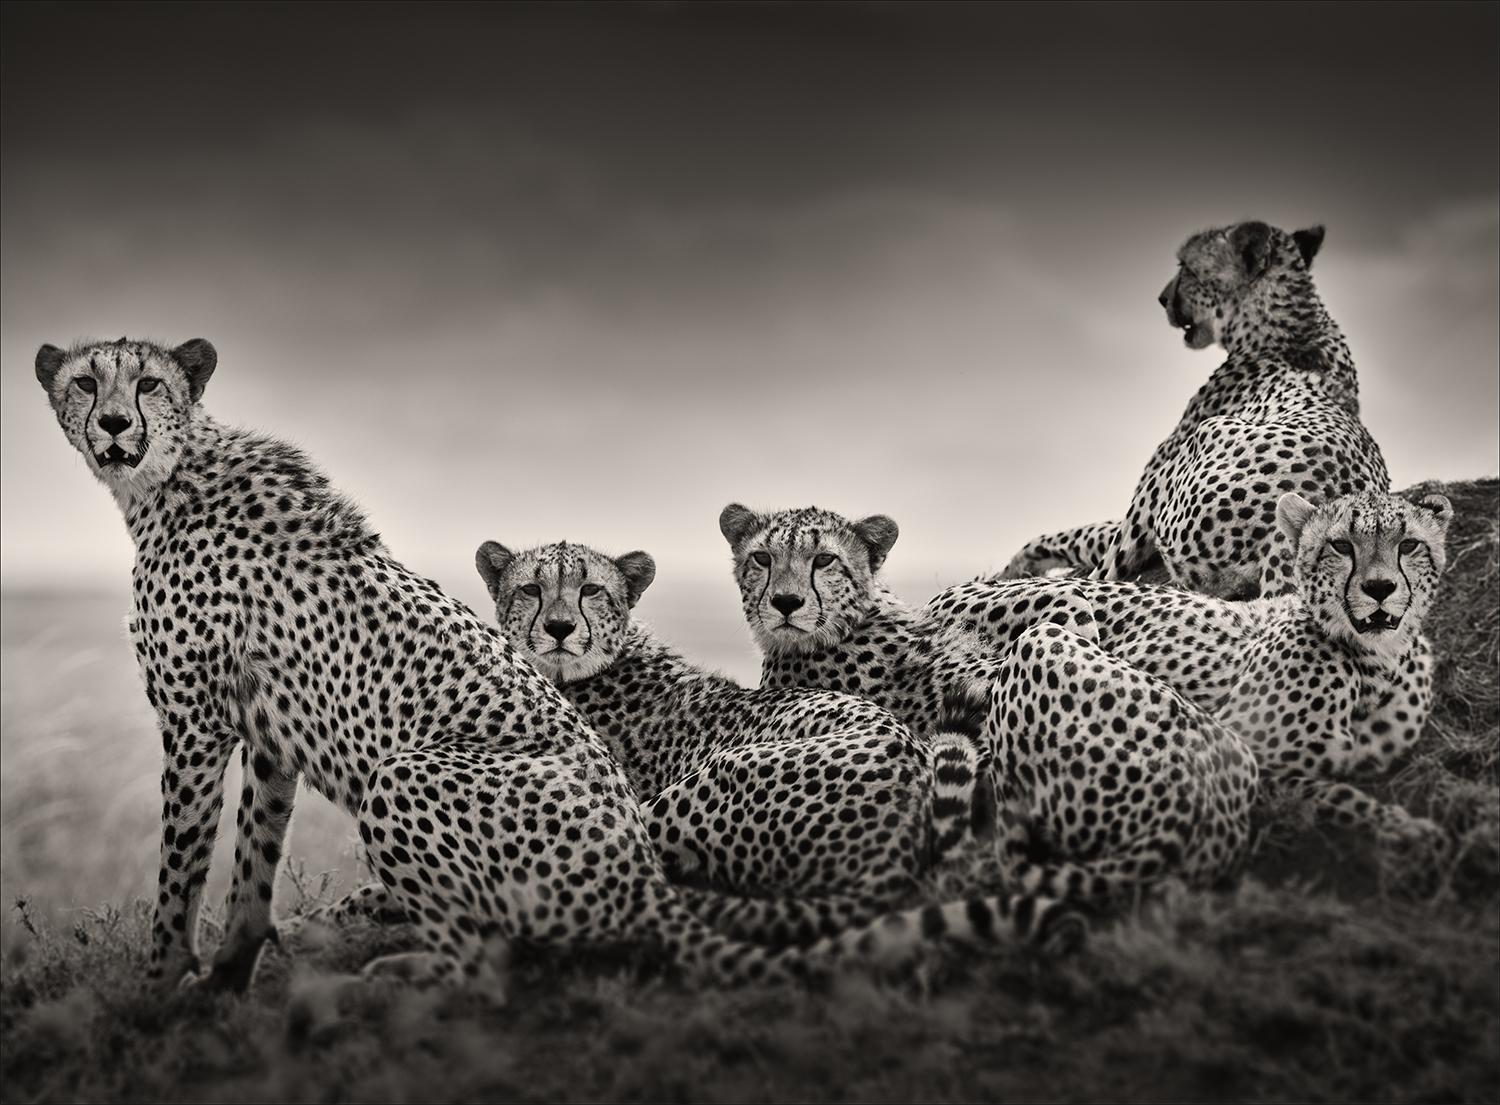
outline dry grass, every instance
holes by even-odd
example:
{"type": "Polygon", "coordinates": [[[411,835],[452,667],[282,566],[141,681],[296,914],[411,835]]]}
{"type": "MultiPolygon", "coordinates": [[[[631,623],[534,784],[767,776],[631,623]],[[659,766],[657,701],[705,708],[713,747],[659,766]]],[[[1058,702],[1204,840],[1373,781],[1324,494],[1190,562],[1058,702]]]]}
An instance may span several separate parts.
{"type": "MultiPolygon", "coordinates": [[[[1366,842],[1308,830],[1294,810],[1278,810],[1251,873],[1236,891],[1205,896],[1169,891],[1097,936],[1086,951],[1067,961],[953,951],[900,980],[845,979],[829,993],[768,990],[700,992],[673,978],[644,953],[530,953],[516,962],[510,1007],[492,1011],[471,998],[349,982],[349,973],[374,953],[400,945],[403,931],[360,926],[310,937],[267,957],[252,995],[155,1000],[138,989],[150,922],[146,903],[84,911],[69,903],[120,899],[150,874],[155,794],[123,779],[154,775],[145,711],[99,720],[89,710],[139,693],[86,651],[62,675],[92,693],[69,695],[47,681],[46,649],[77,655],[67,618],[36,618],[16,637],[6,608],[4,892],[29,904],[6,911],[0,1023],[0,1099],[9,1100],[1005,1100],[1490,1101],[1500,1095],[1500,558],[1500,486],[1494,480],[1443,487],[1457,506],[1446,595],[1429,625],[1440,657],[1438,710],[1416,751],[1383,789],[1453,829],[1461,848],[1416,895],[1388,883],[1366,842]],[[26,742],[40,734],[61,743],[48,757],[26,742]]],[[[346,820],[315,806],[301,810],[293,847],[313,871],[352,872],[346,820]]],[[[282,907],[331,893],[336,883],[291,866],[282,907]]]]}

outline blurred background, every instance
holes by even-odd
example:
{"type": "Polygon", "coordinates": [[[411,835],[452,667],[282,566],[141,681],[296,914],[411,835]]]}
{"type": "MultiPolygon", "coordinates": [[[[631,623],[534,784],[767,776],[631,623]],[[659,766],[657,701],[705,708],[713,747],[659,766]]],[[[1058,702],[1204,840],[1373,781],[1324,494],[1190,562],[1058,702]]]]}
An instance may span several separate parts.
{"type": "MultiPolygon", "coordinates": [[[[209,337],[221,353],[206,404],[217,417],[274,431],[304,445],[367,510],[397,556],[485,612],[471,554],[486,537],[521,546],[561,538],[655,554],[660,571],[639,612],[702,660],[752,680],[757,670],[715,521],[725,502],[890,513],[903,527],[887,573],[911,599],[1000,563],[1036,532],[1120,515],[1145,460],[1221,355],[1187,351],[1154,301],[1190,231],[1245,218],[1329,228],[1314,275],[1356,353],[1366,418],[1397,484],[1497,471],[1497,256],[1500,252],[1498,7],[1489,4],[756,5],[4,5],[0,303],[3,866],[6,933],[18,894],[51,911],[149,891],[154,877],[159,746],[122,632],[131,550],[113,502],[63,441],[31,371],[37,345],[88,336],[209,337]]],[[[305,799],[291,850],[317,869],[352,871],[352,821],[305,799]]]]}

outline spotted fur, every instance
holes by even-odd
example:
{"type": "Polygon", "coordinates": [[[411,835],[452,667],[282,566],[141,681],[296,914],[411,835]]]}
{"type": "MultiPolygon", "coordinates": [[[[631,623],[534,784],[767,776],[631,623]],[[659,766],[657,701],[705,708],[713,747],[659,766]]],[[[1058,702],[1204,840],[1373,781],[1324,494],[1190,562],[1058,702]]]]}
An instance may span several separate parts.
{"type": "Polygon", "coordinates": [[[836,693],[802,690],[749,690],[693,664],[631,617],[631,609],[654,577],[654,562],[643,551],[612,558],[584,546],[560,543],[520,553],[488,541],[476,556],[502,626],[518,653],[556,684],[612,749],[642,801],[648,832],[673,872],[752,897],[684,894],[690,906],[717,927],[742,938],[803,943],[878,915],[912,897],[936,847],[931,804],[935,770],[925,749],[893,715],[864,700],[836,693]]]}
{"type": "Polygon", "coordinates": [[[1150,458],[1113,543],[1098,559],[1099,526],[1033,541],[1012,561],[1008,575],[1033,574],[1060,561],[1040,555],[1045,551],[1079,557],[1073,565],[1104,579],[1133,579],[1159,555],[1172,579],[1182,587],[1230,598],[1279,593],[1292,586],[1289,560],[1277,539],[1276,503],[1289,490],[1323,501],[1362,491],[1388,491],[1389,478],[1381,452],[1359,419],[1355,370],[1346,342],[1316,293],[1309,267],[1323,240],[1322,227],[1288,233],[1257,221],[1197,233],[1179,250],[1179,270],[1159,298],[1172,325],[1181,329],[1190,348],[1221,343],[1230,356],[1191,400],[1175,429],[1150,458]]]}
{"type": "MultiPolygon", "coordinates": [[[[1003,859],[1013,880],[1025,890],[1075,898],[1105,899],[1122,896],[1169,874],[1204,885],[1232,876],[1245,852],[1256,772],[1254,760],[1224,727],[1161,680],[1143,673],[1048,618],[1028,628],[1003,656],[969,630],[903,604],[879,583],[875,575],[897,536],[896,523],[881,516],[856,522],[817,508],[758,514],[736,505],[726,509],[723,527],[732,547],[747,620],[764,653],[763,687],[822,687],[859,694],[883,705],[916,729],[956,701],[978,704],[984,715],[984,745],[1004,826],[1003,859]]],[[[1083,605],[1061,594],[1043,604],[1053,618],[1084,618],[1083,605]]]]}
{"type": "Polygon", "coordinates": [[[39,350],[35,369],[67,437],[121,504],[134,546],[132,633],[148,699],[159,714],[164,750],[161,864],[149,975],[160,986],[191,976],[211,985],[246,986],[271,927],[275,875],[299,779],[357,817],[371,866],[401,912],[414,921],[423,950],[373,962],[367,970],[426,982],[496,982],[494,954],[511,940],[574,945],[634,940],[661,945],[687,970],[721,982],[791,978],[851,956],[901,957],[938,934],[993,940],[1029,938],[1076,925],[1066,911],[1041,898],[996,898],[899,914],[808,947],[772,953],[721,935],[689,910],[666,877],[625,771],[554,685],[518,658],[500,633],[393,558],[361,514],[300,451],[275,439],[221,425],[198,402],[218,358],[202,339],[174,348],[122,340],[39,350]],[[246,766],[225,937],[206,976],[197,976],[197,914],[221,807],[225,764],[238,743],[246,766]],[[101,421],[134,405],[140,424],[101,421]]]}
{"type": "Polygon", "coordinates": [[[948,589],[932,599],[926,610],[944,624],[973,631],[1001,651],[1039,622],[1055,622],[1173,688],[1232,727],[1255,752],[1266,787],[1295,789],[1329,820],[1369,827],[1386,843],[1406,847],[1414,838],[1441,845],[1437,827],[1394,806],[1381,805],[1354,786],[1332,782],[1383,773],[1416,742],[1432,707],[1431,649],[1420,633],[1442,575],[1451,505],[1439,494],[1414,502],[1387,494],[1370,492],[1342,498],[1320,508],[1291,492],[1279,501],[1278,524],[1291,555],[1295,587],[1291,593],[1236,603],[1166,587],[1081,579],[981,580],[948,589]]]}

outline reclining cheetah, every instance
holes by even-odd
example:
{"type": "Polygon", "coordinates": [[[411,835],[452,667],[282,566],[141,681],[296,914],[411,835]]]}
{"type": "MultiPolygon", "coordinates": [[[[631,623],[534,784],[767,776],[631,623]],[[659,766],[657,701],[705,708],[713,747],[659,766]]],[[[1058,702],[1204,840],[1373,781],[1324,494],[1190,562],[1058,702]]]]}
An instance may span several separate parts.
{"type": "Polygon", "coordinates": [[[1183,587],[1229,598],[1273,593],[1290,584],[1290,564],[1273,544],[1277,499],[1291,490],[1323,500],[1367,490],[1387,491],[1390,483],[1381,452],[1359,419],[1355,371],[1346,343],[1316,294],[1309,268],[1323,240],[1322,227],[1288,233],[1257,221],[1194,234],[1179,252],[1179,270],[1159,297],[1172,325],[1181,329],[1191,349],[1221,343],[1230,355],[1192,399],[1171,435],[1157,447],[1142,476],[1124,520],[1041,537],[1025,546],[1004,570],[1007,577],[1039,574],[1058,566],[1077,567],[1104,579],[1134,578],[1159,554],[1171,578],[1183,587]]]}
{"type": "MultiPolygon", "coordinates": [[[[778,896],[745,898],[682,892],[694,911],[723,931],[740,938],[802,943],[871,918],[912,896],[929,860],[964,836],[965,824],[939,828],[932,823],[933,766],[928,752],[894,716],[865,700],[828,692],[748,690],[689,662],[631,618],[630,611],[656,575],[654,561],[643,551],[612,559],[586,547],[560,543],[520,553],[487,541],[475,556],[504,632],[519,655],[554,681],[613,752],[642,801],[647,830],[673,871],[701,876],[729,890],[778,896]]],[[[952,804],[968,815],[975,776],[966,770],[952,804]]],[[[955,733],[939,743],[970,754],[970,740],[955,733]]]]}
{"type": "Polygon", "coordinates": [[[950,588],[931,599],[926,611],[945,625],[972,630],[1000,651],[1038,622],[1058,622],[1216,715],[1249,744],[1259,761],[1263,786],[1297,791],[1327,820],[1367,825],[1386,843],[1405,848],[1421,842],[1441,848],[1444,835],[1431,822],[1374,799],[1342,780],[1386,771],[1420,737],[1432,705],[1431,650],[1420,631],[1443,572],[1451,506],[1445,496],[1430,495],[1415,503],[1388,494],[1367,492],[1315,507],[1294,492],[1280,499],[1277,520],[1292,554],[1295,592],[1236,603],[1164,587],[1082,579],[981,580],[950,588]]]}
{"type": "Polygon", "coordinates": [[[167,987],[196,971],[197,915],[222,800],[224,768],[236,743],[246,764],[226,934],[204,983],[245,987],[272,927],[273,882],[299,778],[356,816],[375,872],[416,926],[426,951],[377,960],[367,969],[426,981],[495,980],[487,954],[498,941],[577,944],[638,940],[662,945],[688,970],[723,981],[792,977],[847,956],[901,956],[923,940],[944,932],[982,941],[1033,936],[1076,923],[1062,906],[1029,897],[933,905],[813,945],[774,952],[726,938],[691,912],[666,878],[627,776],[598,737],[552,684],[516,657],[500,633],[393,558],[359,512],[299,450],[272,438],[218,424],[199,403],[218,358],[212,345],[199,338],[174,348],[124,340],[40,348],[34,366],[66,437],[117,499],[136,547],[132,632],[148,698],[159,715],[164,746],[162,847],[149,977],[167,987]]]}
{"type": "Polygon", "coordinates": [[[918,730],[957,700],[977,707],[984,715],[984,735],[1005,832],[1001,856],[1011,880],[1026,890],[1083,899],[1118,897],[1167,874],[1197,885],[1214,884],[1234,874],[1246,850],[1256,771],[1254,759],[1226,729],[1159,679],[1138,671],[1084,638],[1052,623],[1030,627],[1002,657],[972,634],[901,604],[875,578],[899,531],[891,519],[877,515],[854,522],[817,507],[762,515],[734,503],[721,514],[720,526],[732,548],[747,621],[764,654],[763,686],[837,689],[870,698],[918,730]]]}

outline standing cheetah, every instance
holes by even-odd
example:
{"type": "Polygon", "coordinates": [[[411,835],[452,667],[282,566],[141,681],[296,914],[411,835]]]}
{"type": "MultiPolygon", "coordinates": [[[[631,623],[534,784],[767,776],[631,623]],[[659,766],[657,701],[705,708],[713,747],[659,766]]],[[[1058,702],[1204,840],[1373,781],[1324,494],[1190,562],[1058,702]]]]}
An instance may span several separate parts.
{"type": "Polygon", "coordinates": [[[663,945],[688,970],[723,981],[790,978],[845,956],[902,956],[925,938],[945,933],[978,939],[1029,937],[1075,922],[1056,904],[1030,897],[933,906],[803,948],[774,953],[726,938],[689,911],[666,878],[627,776],[601,740],[551,683],[518,658],[499,632],[394,559],[359,512],[300,451],[278,440],[218,423],[199,404],[218,361],[213,345],[199,338],[173,348],[122,339],[39,349],[34,367],[65,435],[118,501],[136,549],[131,627],[148,699],[158,713],[164,748],[161,860],[149,976],[160,987],[190,976],[212,985],[246,986],[272,927],[272,891],[299,779],[356,816],[372,867],[403,913],[414,920],[425,950],[377,960],[366,969],[429,982],[493,981],[491,951],[508,940],[574,945],[637,940],[663,945]],[[222,800],[224,768],[237,743],[246,764],[225,936],[207,975],[197,975],[197,915],[222,800]]]}
{"type": "Polygon", "coordinates": [[[1340,824],[1364,824],[1384,843],[1404,849],[1420,842],[1441,848],[1443,837],[1438,827],[1393,805],[1378,803],[1347,780],[1382,773],[1420,737],[1432,705],[1432,650],[1420,633],[1445,565],[1445,539],[1453,508],[1445,497],[1431,494],[1414,503],[1390,494],[1366,492],[1316,507],[1293,492],[1279,500],[1278,518],[1296,585],[1291,593],[1236,603],[1164,587],[1079,579],[980,580],[950,588],[932,599],[926,610],[945,625],[969,629],[1002,651],[1038,622],[1058,622],[1213,713],[1247,741],[1260,763],[1263,786],[1301,793],[1320,816],[1340,824]]]}
{"type": "MultiPolygon", "coordinates": [[[[654,561],[644,551],[611,558],[583,546],[561,543],[519,553],[487,541],[475,556],[504,632],[519,655],[554,681],[614,753],[641,799],[648,832],[673,872],[697,875],[732,891],[772,896],[743,898],[683,891],[686,902],[714,926],[742,938],[802,943],[867,920],[912,896],[930,860],[957,842],[932,819],[933,767],[928,751],[895,717],[870,702],[845,695],[809,690],[747,690],[690,662],[631,619],[631,609],[655,577],[654,561]]],[[[975,777],[965,769],[954,804],[967,816],[975,777]]],[[[951,734],[965,752],[973,747],[963,735],[951,734]]]]}
{"type": "Polygon", "coordinates": [[[1231,598],[1278,592],[1290,584],[1290,564],[1276,544],[1276,501],[1292,490],[1322,500],[1366,490],[1387,491],[1390,483],[1381,452],[1359,419],[1355,370],[1346,342],[1317,295],[1309,268],[1324,238],[1322,227],[1288,233],[1258,221],[1197,233],[1178,251],[1179,270],[1159,297],[1172,326],[1182,329],[1188,346],[1198,350],[1218,341],[1230,355],[1189,403],[1172,434],[1158,446],[1141,477],[1124,520],[1041,537],[1024,547],[1004,570],[1007,577],[1041,574],[1058,566],[1081,568],[1103,579],[1133,579],[1159,555],[1173,581],[1186,588],[1231,598]]]}
{"type": "Polygon", "coordinates": [[[816,508],[760,514],[733,503],[721,514],[720,527],[731,546],[747,621],[764,654],[763,686],[836,689],[870,698],[916,728],[959,701],[979,710],[1004,831],[1001,857],[1013,882],[1030,892],[1094,899],[1120,898],[1167,874],[1201,886],[1219,883],[1237,871],[1247,847],[1257,765],[1231,732],[1160,679],[1136,670],[1085,638],[1051,622],[1029,628],[1009,651],[999,655],[975,635],[901,603],[875,577],[899,532],[893,520],[880,515],[856,521],[816,508]]]}

